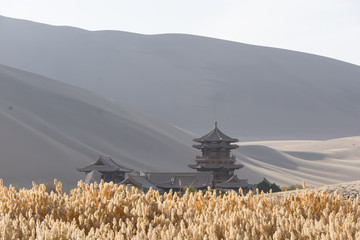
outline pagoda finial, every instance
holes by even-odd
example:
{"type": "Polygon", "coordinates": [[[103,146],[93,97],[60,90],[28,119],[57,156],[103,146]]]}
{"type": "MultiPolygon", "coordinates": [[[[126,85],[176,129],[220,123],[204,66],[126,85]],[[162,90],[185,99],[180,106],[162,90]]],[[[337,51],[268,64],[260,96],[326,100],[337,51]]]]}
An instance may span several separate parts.
{"type": "Polygon", "coordinates": [[[215,128],[217,128],[217,121],[215,121],[215,128]]]}

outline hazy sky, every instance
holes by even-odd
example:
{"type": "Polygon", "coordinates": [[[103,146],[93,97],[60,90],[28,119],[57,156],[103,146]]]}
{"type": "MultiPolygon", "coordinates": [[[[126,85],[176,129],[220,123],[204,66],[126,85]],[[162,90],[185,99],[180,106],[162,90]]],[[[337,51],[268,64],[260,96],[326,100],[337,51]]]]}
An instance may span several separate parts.
{"type": "Polygon", "coordinates": [[[56,25],[68,25],[93,30],[111,29],[148,34],[169,33],[185,33],[213,37],[258,45],[276,47],[306,52],[331,57],[360,65],[360,0],[228,0],[224,1],[200,0],[105,0],[0,0],[0,15],[16,18],[26,19],[56,25]]]}

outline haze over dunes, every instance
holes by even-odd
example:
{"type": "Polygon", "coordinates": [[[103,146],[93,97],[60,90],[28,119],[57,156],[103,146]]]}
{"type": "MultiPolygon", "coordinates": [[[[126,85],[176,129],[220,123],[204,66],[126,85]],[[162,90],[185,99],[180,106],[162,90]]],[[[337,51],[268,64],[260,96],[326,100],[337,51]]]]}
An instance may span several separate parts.
{"type": "Polygon", "coordinates": [[[0,178],[4,179],[5,183],[22,184],[30,184],[32,180],[50,181],[54,178],[60,179],[66,186],[73,185],[84,176],[74,169],[94,162],[99,154],[110,155],[121,164],[131,168],[141,170],[176,171],[187,170],[186,164],[190,162],[195,153],[191,146],[192,135],[164,123],[154,121],[86,91],[37,75],[10,68],[0,65],[0,149],[1,157],[0,178]]]}
{"type": "Polygon", "coordinates": [[[319,56],[279,49],[260,47],[239,43],[188,35],[171,34],[161,35],[144,35],[115,31],[100,31],[94,32],[68,27],[57,27],[20,20],[0,17],[0,63],[44,75],[103,95],[144,114],[170,123],[199,134],[208,131],[208,122],[213,121],[215,108],[220,122],[225,119],[224,131],[241,139],[324,139],[360,135],[360,67],[355,65],[319,56]]]}
{"type": "Polygon", "coordinates": [[[241,142],[235,153],[238,157],[238,162],[246,166],[237,173],[240,178],[248,178],[250,183],[257,183],[264,177],[278,184],[286,185],[298,183],[304,180],[309,184],[329,184],[358,179],[360,137],[347,137],[360,135],[360,67],[336,60],[308,54],[188,35],[171,34],[151,36],[114,31],[102,31],[94,32],[68,27],[58,27],[7,18],[0,16],[0,63],[18,68],[13,68],[0,65],[0,178],[4,178],[5,183],[28,184],[33,180],[51,181],[55,176],[67,186],[71,186],[84,176],[74,169],[95,162],[98,154],[110,155],[118,163],[135,170],[166,171],[191,171],[186,165],[194,162],[197,151],[191,147],[194,136],[207,133],[213,126],[215,106],[220,129],[230,136],[238,138],[242,141],[252,139],[315,139],[338,138],[325,141],[281,141],[241,142]],[[21,71],[26,70],[37,74],[21,71]]]}

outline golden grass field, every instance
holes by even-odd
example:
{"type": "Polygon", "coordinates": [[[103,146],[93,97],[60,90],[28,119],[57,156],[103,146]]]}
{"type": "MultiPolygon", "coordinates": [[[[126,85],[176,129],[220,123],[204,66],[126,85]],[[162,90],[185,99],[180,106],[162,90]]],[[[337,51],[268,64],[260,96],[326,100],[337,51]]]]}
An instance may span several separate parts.
{"type": "Polygon", "coordinates": [[[14,187],[5,187],[0,179],[0,239],[7,239],[257,239],[360,239],[360,221],[359,198],[346,200],[338,194],[329,194],[325,192],[299,191],[294,195],[286,195],[282,200],[278,197],[270,197],[263,193],[256,193],[250,192],[246,195],[233,192],[219,195],[214,190],[192,193],[187,192],[181,196],[172,192],[164,194],[151,190],[146,193],[141,193],[136,189],[110,183],[102,183],[89,186],[80,181],[77,186],[68,193],[62,193],[62,184],[55,180],[56,192],[46,193],[44,184],[37,185],[33,183],[32,189],[23,189],[16,191],[14,187]]]}

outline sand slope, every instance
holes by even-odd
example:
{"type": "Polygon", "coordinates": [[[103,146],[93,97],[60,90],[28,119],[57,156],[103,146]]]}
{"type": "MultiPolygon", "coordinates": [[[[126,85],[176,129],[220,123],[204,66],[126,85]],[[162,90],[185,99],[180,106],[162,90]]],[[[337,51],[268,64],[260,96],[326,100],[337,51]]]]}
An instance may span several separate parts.
{"type": "MultiPolygon", "coordinates": [[[[0,65],[0,177],[7,183],[24,185],[33,180],[50,181],[54,178],[58,178],[67,186],[71,186],[84,177],[74,169],[94,162],[98,154],[106,154],[111,156],[121,164],[136,170],[169,171],[191,171],[186,165],[194,161],[195,155],[201,153],[191,147],[195,136],[191,133],[170,125],[150,119],[92,93],[37,75],[0,65]]],[[[264,177],[278,184],[287,185],[299,183],[304,179],[309,185],[328,184],[357,180],[360,167],[360,136],[322,141],[279,141],[241,142],[239,148],[234,152],[245,167],[237,172],[240,178],[248,178],[250,183],[257,183],[264,177]]],[[[213,126],[209,124],[207,131],[211,130],[213,126]]]]}
{"type": "MultiPolygon", "coordinates": [[[[43,77],[0,65],[0,177],[7,183],[24,185],[33,180],[50,181],[55,177],[63,181],[65,186],[71,186],[84,176],[76,172],[75,168],[91,163],[96,159],[98,154],[108,154],[124,166],[140,170],[165,171],[192,171],[186,165],[194,161],[195,155],[201,153],[191,147],[195,135],[173,126],[150,119],[86,91],[43,77]]],[[[241,142],[239,147],[235,152],[239,162],[246,166],[236,173],[242,178],[248,178],[250,183],[257,183],[264,177],[278,184],[285,185],[300,183],[304,180],[310,185],[327,184],[358,180],[360,165],[360,136],[322,141],[279,141],[241,142]]],[[[210,123],[206,132],[210,130],[214,126],[210,123]]]]}
{"type": "MultiPolygon", "coordinates": [[[[89,92],[37,75],[0,65],[0,178],[4,179],[6,184],[10,183],[24,185],[33,180],[50,181],[54,178],[58,178],[67,186],[75,185],[76,181],[84,177],[74,169],[93,162],[99,153],[110,155],[122,165],[139,170],[166,171],[191,171],[186,165],[194,161],[195,155],[200,153],[191,147],[195,135],[173,126],[151,119],[89,92]]],[[[278,184],[285,185],[300,183],[304,179],[309,185],[328,184],[358,180],[360,163],[360,136],[321,141],[282,141],[242,142],[239,149],[233,152],[238,156],[238,161],[246,166],[237,173],[240,178],[248,178],[250,183],[257,183],[264,177],[278,184]]],[[[209,123],[204,134],[214,127],[209,123]]],[[[232,137],[233,135],[224,129],[220,122],[219,127],[232,137]]]]}
{"type": "MultiPolygon", "coordinates": [[[[150,119],[86,91],[43,77],[0,65],[0,177],[7,183],[24,185],[33,180],[50,181],[55,177],[63,181],[65,186],[71,186],[84,177],[74,169],[93,162],[99,153],[109,155],[125,166],[138,170],[167,171],[192,171],[186,165],[194,161],[195,155],[201,153],[191,147],[195,135],[170,125],[150,119]]],[[[242,142],[235,152],[239,162],[246,166],[236,173],[242,178],[248,178],[250,183],[257,183],[264,177],[278,184],[285,185],[300,183],[303,179],[310,185],[327,184],[358,180],[360,167],[360,136],[322,141],[284,141],[242,142]]],[[[207,131],[214,127],[210,123],[207,131]]]]}
{"type": "Polygon", "coordinates": [[[192,159],[196,152],[191,146],[192,135],[170,125],[152,120],[86,91],[43,77],[0,65],[0,176],[6,183],[21,184],[31,184],[31,180],[51,181],[55,177],[62,181],[66,187],[85,177],[74,169],[94,162],[99,154],[110,155],[122,165],[138,170],[181,171],[187,170],[187,164],[192,162],[192,159]]]}
{"type": "Polygon", "coordinates": [[[360,160],[360,137],[350,137],[321,141],[273,141],[247,142],[241,143],[237,153],[238,159],[246,165],[249,171],[242,171],[242,176],[252,178],[257,175],[264,176],[270,180],[282,185],[298,184],[305,180],[308,185],[331,184],[359,180],[360,160]]]}
{"type": "Polygon", "coordinates": [[[225,131],[243,140],[274,139],[325,139],[360,135],[360,67],[333,59],[302,53],[195,36],[178,34],[154,35],[144,35],[115,31],[102,31],[94,32],[68,27],[57,27],[9,18],[0,17],[0,63],[47,76],[103,95],[144,114],[170,123],[199,134],[206,132],[215,118],[215,112],[225,131]]]}

